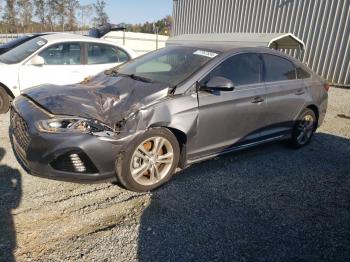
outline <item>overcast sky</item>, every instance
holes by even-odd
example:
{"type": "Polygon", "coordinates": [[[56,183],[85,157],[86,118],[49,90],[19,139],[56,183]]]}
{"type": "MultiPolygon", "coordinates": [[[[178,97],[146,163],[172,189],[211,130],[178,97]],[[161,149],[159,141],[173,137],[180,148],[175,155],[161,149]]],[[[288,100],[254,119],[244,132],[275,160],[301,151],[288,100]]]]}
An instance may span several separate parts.
{"type": "MultiPolygon", "coordinates": [[[[134,24],[137,23],[143,23],[147,21],[152,22],[163,18],[167,15],[172,15],[172,8],[173,0],[106,0],[107,6],[106,10],[109,16],[111,23],[120,23],[122,22],[134,24]]],[[[80,0],[80,4],[89,4],[97,1],[91,0],[80,0]]]]}

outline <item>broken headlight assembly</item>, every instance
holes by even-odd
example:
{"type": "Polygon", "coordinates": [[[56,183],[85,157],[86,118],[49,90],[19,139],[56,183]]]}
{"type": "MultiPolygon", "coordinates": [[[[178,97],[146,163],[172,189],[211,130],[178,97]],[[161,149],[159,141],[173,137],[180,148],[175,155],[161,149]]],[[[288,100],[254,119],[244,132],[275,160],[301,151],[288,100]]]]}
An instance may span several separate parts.
{"type": "Polygon", "coordinates": [[[105,131],[111,131],[110,128],[102,124],[97,121],[90,120],[82,118],[52,118],[54,119],[41,120],[35,123],[36,127],[40,132],[53,133],[65,133],[69,132],[78,133],[95,133],[105,131]]]}

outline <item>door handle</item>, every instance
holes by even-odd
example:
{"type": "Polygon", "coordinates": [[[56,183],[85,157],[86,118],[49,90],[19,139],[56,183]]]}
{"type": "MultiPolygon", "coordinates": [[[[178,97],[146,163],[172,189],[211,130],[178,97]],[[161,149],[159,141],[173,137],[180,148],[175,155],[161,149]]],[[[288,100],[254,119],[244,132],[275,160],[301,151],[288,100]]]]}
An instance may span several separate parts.
{"type": "Polygon", "coordinates": [[[295,95],[301,95],[305,93],[304,89],[298,89],[295,93],[295,95]]]}
{"type": "Polygon", "coordinates": [[[252,99],[251,102],[252,103],[260,103],[264,101],[264,98],[260,97],[256,97],[252,99]]]}

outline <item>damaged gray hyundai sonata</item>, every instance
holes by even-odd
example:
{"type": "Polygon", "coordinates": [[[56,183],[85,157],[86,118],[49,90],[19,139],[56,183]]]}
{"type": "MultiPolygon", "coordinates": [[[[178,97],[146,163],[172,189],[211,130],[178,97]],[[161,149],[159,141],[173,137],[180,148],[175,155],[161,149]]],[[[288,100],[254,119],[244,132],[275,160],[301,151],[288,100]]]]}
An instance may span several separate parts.
{"type": "Polygon", "coordinates": [[[298,148],[307,144],[318,126],[322,123],[326,112],[328,84],[297,60],[281,52],[266,48],[219,45],[192,44],[166,47],[138,58],[118,67],[106,71],[79,84],[64,86],[45,85],[30,89],[14,100],[11,110],[11,135],[13,147],[19,161],[32,175],[61,180],[84,182],[114,180],[129,190],[148,191],[158,187],[169,180],[177,167],[183,168],[191,164],[223,154],[263,143],[288,139],[291,145],[298,148]]]}

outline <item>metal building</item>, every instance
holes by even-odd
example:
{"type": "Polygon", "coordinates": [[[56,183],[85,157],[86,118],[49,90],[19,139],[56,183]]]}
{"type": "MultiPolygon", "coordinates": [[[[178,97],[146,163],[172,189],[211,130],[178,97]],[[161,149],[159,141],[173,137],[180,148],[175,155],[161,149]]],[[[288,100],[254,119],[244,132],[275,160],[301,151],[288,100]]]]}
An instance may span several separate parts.
{"type": "Polygon", "coordinates": [[[230,33],[237,32],[260,33],[292,33],[306,43],[306,49],[303,58],[304,62],[315,71],[329,81],[335,84],[350,86],[350,0],[173,0],[173,9],[174,25],[173,32],[174,36],[185,34],[212,33],[230,33]]]}

